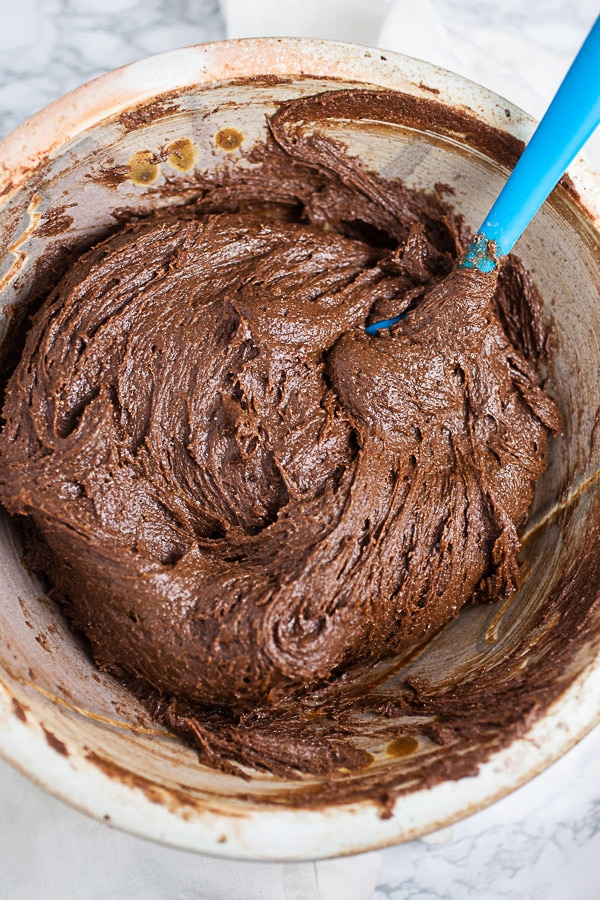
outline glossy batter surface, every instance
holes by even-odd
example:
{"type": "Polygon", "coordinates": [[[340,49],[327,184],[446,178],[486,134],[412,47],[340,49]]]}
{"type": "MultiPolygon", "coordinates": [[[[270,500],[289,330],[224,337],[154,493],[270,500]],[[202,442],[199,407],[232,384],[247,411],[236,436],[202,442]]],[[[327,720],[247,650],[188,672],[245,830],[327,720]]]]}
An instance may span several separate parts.
{"type": "MultiPolygon", "coordinates": [[[[276,724],[279,701],[313,686],[341,682],[347,669],[423,643],[472,600],[494,600],[516,588],[519,527],[527,516],[535,482],[544,468],[548,434],[561,428],[558,410],[541,385],[546,343],[538,293],[518,260],[509,258],[498,278],[451,268],[467,237],[441,189],[424,194],[372,176],[333,142],[307,140],[292,147],[277,115],[271,122],[273,138],[250,166],[222,184],[208,185],[198,203],[132,222],[81,256],[35,314],[23,354],[7,390],[0,446],[0,498],[10,512],[26,516],[35,529],[41,563],[74,624],[88,636],[97,663],[157,693],[157,714],[203,744],[201,709],[250,710],[260,706],[276,724]],[[363,333],[366,322],[405,310],[406,319],[376,339],[363,333]]],[[[279,767],[315,770],[315,750],[305,749],[279,767]]],[[[254,765],[256,749],[246,754],[230,739],[218,752],[254,765]]],[[[260,765],[270,766],[263,741],[260,765]]],[[[291,102],[282,117],[294,117],[291,102]]]]}

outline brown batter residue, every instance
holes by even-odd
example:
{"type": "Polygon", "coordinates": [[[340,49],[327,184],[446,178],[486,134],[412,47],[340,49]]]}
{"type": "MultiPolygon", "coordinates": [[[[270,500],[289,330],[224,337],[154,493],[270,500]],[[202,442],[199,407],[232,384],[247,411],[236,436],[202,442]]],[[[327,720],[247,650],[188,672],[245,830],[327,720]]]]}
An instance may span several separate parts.
{"type": "Polygon", "coordinates": [[[271,119],[272,140],[220,184],[207,185],[199,202],[131,223],[80,257],[35,314],[24,352],[8,387],[0,446],[0,498],[10,511],[27,517],[37,536],[37,558],[75,626],[87,635],[98,665],[129,680],[151,705],[156,716],[196,742],[203,761],[225,768],[236,762],[280,773],[361,769],[371,758],[348,739],[334,716],[321,724],[318,741],[302,716],[315,716],[312,690],[342,693],[347,671],[422,644],[471,601],[499,599],[517,586],[518,527],[525,521],[536,481],[544,468],[548,434],[560,430],[558,409],[542,388],[545,340],[539,295],[518,258],[509,258],[496,278],[452,268],[469,236],[439,189],[426,194],[374,176],[325,137],[294,133],[294,101],[271,119]],[[365,323],[404,311],[408,314],[390,333],[368,338],[365,323]]]}

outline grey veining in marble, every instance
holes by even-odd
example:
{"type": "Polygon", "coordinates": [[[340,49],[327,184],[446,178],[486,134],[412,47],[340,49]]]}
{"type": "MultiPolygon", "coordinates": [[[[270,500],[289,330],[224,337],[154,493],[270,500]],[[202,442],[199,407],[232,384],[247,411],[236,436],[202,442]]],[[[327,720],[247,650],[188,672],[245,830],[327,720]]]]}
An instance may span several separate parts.
{"type": "Polygon", "coordinates": [[[222,39],[225,35],[217,0],[65,0],[1,0],[2,22],[0,29],[0,136],[7,134],[25,118],[73,88],[109,70],[149,55],[196,43],[222,39]]]}
{"type": "Polygon", "coordinates": [[[599,900],[600,890],[600,729],[596,729],[566,756],[527,785],[485,810],[445,830],[414,843],[385,851],[383,869],[375,900],[433,900],[438,897],[447,900],[539,900],[599,900]]]}

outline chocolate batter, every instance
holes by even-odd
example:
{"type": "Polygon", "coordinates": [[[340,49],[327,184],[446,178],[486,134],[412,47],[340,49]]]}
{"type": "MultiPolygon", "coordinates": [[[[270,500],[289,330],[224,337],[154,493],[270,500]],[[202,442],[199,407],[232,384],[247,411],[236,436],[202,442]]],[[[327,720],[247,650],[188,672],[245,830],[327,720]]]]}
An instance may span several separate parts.
{"type": "Polygon", "coordinates": [[[542,387],[546,339],[537,291],[519,260],[509,257],[498,277],[452,267],[469,237],[439,188],[426,194],[375,176],[324,136],[293,136],[294,100],[271,119],[271,140],[220,184],[207,185],[198,202],[130,223],[80,257],[34,315],[24,352],[8,386],[0,446],[0,498],[11,513],[25,516],[35,533],[37,559],[74,624],[88,638],[98,665],[127,679],[154,704],[155,715],[195,740],[205,761],[222,766],[226,757],[282,773],[364,766],[367,757],[330,728],[321,748],[308,741],[298,720],[279,730],[283,698],[311,698],[311,690],[341,689],[360,667],[424,643],[469,602],[502,598],[518,585],[518,529],[526,519],[535,481],[544,469],[548,434],[560,430],[559,412],[542,387]],[[366,322],[407,311],[394,330],[374,339],[363,332],[366,322]],[[260,710],[264,725],[258,739],[249,739],[246,725],[260,710]]]}

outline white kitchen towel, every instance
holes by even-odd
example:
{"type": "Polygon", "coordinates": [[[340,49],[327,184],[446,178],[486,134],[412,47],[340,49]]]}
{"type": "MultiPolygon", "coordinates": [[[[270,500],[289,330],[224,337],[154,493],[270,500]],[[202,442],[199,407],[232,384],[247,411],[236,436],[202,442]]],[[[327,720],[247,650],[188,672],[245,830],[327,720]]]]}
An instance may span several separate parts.
{"type": "Polygon", "coordinates": [[[101,824],[64,805],[0,760],[0,793],[2,797],[2,815],[0,823],[0,900],[371,900],[380,867],[380,854],[373,853],[345,859],[295,864],[259,863],[211,858],[150,843],[101,824]]]}

